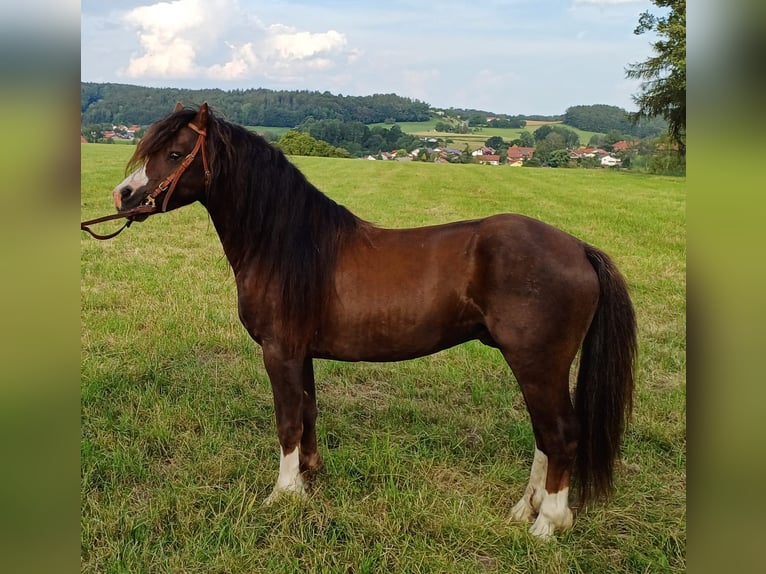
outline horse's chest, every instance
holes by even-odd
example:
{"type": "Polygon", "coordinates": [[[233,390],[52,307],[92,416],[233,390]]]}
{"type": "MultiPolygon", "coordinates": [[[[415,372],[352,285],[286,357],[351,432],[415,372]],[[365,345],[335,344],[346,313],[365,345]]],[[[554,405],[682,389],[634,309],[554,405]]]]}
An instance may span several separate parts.
{"type": "Polygon", "coordinates": [[[241,323],[253,339],[260,344],[267,338],[273,329],[275,305],[271,301],[266,293],[246,281],[237,281],[238,295],[238,312],[241,323]]]}

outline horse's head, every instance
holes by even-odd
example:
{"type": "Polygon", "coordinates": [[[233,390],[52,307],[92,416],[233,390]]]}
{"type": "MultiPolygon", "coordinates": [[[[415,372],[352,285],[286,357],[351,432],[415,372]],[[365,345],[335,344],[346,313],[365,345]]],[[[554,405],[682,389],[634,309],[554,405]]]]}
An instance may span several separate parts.
{"type": "MultiPolygon", "coordinates": [[[[194,202],[203,198],[211,177],[207,160],[206,137],[209,115],[208,104],[203,104],[197,111],[186,109],[179,103],[172,114],[152,125],[139,143],[135,152],[128,165],[134,169],[112,192],[116,208],[120,212],[128,212],[136,208],[156,205],[156,211],[168,211],[194,202]]],[[[149,215],[145,213],[134,217],[134,219],[144,219],[149,215]]]]}

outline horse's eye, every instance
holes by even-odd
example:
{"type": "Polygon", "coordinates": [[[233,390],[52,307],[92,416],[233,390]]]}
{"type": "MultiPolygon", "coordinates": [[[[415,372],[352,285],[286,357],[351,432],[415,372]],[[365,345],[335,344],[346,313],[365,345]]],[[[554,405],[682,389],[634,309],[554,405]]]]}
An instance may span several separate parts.
{"type": "Polygon", "coordinates": [[[177,161],[181,159],[182,155],[181,153],[177,152],[170,152],[168,155],[169,160],[173,161],[177,161]]]}

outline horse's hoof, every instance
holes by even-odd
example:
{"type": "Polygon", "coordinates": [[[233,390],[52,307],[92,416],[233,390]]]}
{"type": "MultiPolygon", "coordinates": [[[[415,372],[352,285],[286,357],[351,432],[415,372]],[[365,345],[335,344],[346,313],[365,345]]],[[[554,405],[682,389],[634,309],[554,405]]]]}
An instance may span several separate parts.
{"type": "Polygon", "coordinates": [[[301,500],[308,498],[308,494],[302,484],[300,487],[288,488],[275,488],[269,496],[264,500],[263,504],[266,506],[270,506],[277,501],[285,497],[301,500]]]}
{"type": "Polygon", "coordinates": [[[305,456],[302,453],[300,464],[300,472],[309,476],[310,476],[318,472],[321,468],[323,464],[321,456],[317,453],[313,453],[313,454],[305,456]]]}
{"type": "Polygon", "coordinates": [[[534,510],[525,497],[523,497],[511,510],[510,515],[513,520],[519,522],[529,522],[536,514],[534,510]]]}
{"type": "Polygon", "coordinates": [[[555,528],[553,524],[539,515],[538,517],[530,528],[530,534],[541,541],[550,541],[554,539],[555,528]]]}

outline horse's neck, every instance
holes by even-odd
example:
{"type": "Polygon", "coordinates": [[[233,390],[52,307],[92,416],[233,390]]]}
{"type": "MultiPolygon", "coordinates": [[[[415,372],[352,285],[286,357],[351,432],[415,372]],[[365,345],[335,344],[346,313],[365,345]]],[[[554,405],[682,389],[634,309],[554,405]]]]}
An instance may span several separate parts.
{"type": "Polygon", "coordinates": [[[236,223],[232,218],[236,216],[230,206],[226,206],[226,200],[222,201],[206,203],[205,206],[209,214],[221,242],[225,254],[236,276],[244,262],[246,244],[236,223]]]}

